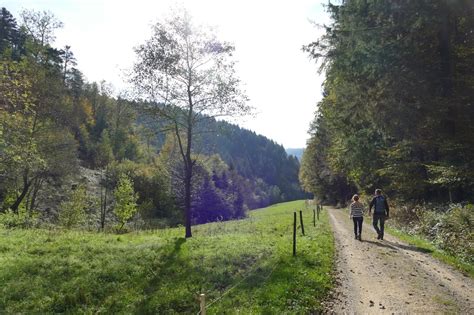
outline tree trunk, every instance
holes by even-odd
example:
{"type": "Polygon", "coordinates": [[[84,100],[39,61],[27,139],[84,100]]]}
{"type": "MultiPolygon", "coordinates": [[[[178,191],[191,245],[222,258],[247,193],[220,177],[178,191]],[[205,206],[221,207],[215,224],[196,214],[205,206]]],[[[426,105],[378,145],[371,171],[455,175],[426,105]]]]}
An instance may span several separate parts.
{"type": "Polygon", "coordinates": [[[191,78],[189,78],[189,82],[187,90],[189,107],[187,115],[186,146],[186,150],[184,159],[185,161],[185,237],[188,238],[192,237],[191,226],[192,210],[191,205],[191,201],[193,168],[194,164],[191,156],[192,148],[193,124],[193,102],[191,90],[191,78]]]}
{"type": "Polygon", "coordinates": [[[28,171],[25,171],[23,178],[23,187],[22,191],[15,201],[12,206],[8,207],[17,215],[19,206],[27,194],[28,193],[31,182],[28,182],[28,171]]]}
{"type": "Polygon", "coordinates": [[[453,68],[451,52],[451,31],[453,27],[452,25],[451,18],[449,12],[449,5],[445,1],[441,7],[443,14],[441,24],[441,28],[439,32],[439,43],[440,67],[443,96],[448,97],[452,95],[453,89],[453,68]]]}
{"type": "Polygon", "coordinates": [[[192,237],[191,226],[191,219],[192,215],[191,202],[193,167],[193,163],[191,155],[192,135],[192,124],[190,120],[192,113],[192,106],[188,117],[187,140],[185,162],[185,223],[185,237],[187,238],[192,237]]]}
{"type": "Polygon", "coordinates": [[[43,181],[43,179],[41,178],[37,178],[34,182],[33,187],[33,191],[30,203],[29,209],[29,213],[31,216],[31,212],[35,210],[36,206],[36,201],[38,194],[38,193],[41,188],[43,181]]]}
{"type": "Polygon", "coordinates": [[[191,186],[192,170],[192,166],[188,166],[190,167],[186,167],[185,182],[185,237],[188,238],[192,237],[191,226],[191,215],[192,217],[191,208],[191,186]]]}
{"type": "Polygon", "coordinates": [[[108,184],[108,166],[106,166],[105,173],[105,187],[102,189],[101,187],[101,209],[100,226],[102,231],[104,231],[105,227],[106,214],[107,210],[107,204],[108,184]]]}
{"type": "Polygon", "coordinates": [[[175,122],[175,132],[178,142],[181,155],[183,160],[184,168],[184,181],[185,194],[184,199],[185,213],[185,237],[187,238],[192,237],[191,228],[191,218],[192,216],[191,201],[193,166],[191,155],[192,127],[188,126],[186,135],[187,139],[186,148],[181,140],[181,135],[180,135],[178,126],[175,122]]]}

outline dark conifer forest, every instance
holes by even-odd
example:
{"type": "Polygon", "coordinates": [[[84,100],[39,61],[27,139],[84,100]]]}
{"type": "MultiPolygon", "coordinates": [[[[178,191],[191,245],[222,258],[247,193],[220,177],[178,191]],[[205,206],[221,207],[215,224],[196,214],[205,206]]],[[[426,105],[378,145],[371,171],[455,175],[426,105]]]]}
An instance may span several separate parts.
{"type": "Polygon", "coordinates": [[[319,40],[305,46],[305,51],[318,62],[326,76],[324,95],[310,128],[311,138],[304,156],[300,176],[304,187],[324,199],[333,202],[343,201],[355,191],[372,193],[376,187],[382,187],[391,195],[410,200],[450,202],[473,201],[474,165],[474,131],[472,123],[474,116],[474,75],[472,71],[474,64],[474,4],[470,1],[345,1],[343,5],[328,4],[328,10],[334,22],[325,27],[325,35],[319,40]]]}

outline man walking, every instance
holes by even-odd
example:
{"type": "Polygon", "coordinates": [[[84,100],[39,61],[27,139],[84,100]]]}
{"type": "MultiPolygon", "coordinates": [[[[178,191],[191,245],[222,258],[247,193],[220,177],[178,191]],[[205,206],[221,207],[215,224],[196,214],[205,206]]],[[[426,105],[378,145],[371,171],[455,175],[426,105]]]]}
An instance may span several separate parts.
{"type": "Polygon", "coordinates": [[[371,213],[372,207],[374,207],[373,221],[373,225],[378,235],[377,239],[383,240],[384,234],[384,225],[385,221],[389,216],[389,207],[386,198],[382,194],[381,189],[375,189],[375,196],[372,200],[369,206],[369,216],[371,213]],[[378,225],[380,221],[380,229],[378,225]]]}

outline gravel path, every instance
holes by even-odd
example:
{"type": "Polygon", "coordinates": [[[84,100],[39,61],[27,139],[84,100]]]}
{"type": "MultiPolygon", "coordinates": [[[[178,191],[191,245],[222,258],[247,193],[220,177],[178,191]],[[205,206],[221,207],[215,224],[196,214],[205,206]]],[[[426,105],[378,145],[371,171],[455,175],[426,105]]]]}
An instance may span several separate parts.
{"type": "Polygon", "coordinates": [[[471,278],[436,260],[416,247],[405,244],[387,233],[382,241],[377,240],[371,224],[364,222],[362,234],[362,243],[354,239],[352,223],[347,213],[341,210],[328,209],[335,236],[337,253],[336,264],[336,286],[332,293],[332,300],[326,303],[326,312],[340,314],[412,314],[416,313],[433,314],[474,314],[474,282],[471,278]]]}

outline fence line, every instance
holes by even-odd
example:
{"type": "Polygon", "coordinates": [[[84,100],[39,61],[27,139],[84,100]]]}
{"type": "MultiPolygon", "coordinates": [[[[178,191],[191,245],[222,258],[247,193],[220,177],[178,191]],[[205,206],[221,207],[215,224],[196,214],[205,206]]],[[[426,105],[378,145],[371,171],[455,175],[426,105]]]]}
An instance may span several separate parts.
{"type": "MultiPolygon", "coordinates": [[[[257,266],[252,268],[248,275],[247,275],[231,287],[228,289],[217,298],[215,299],[210,303],[205,306],[205,309],[207,309],[211,306],[219,301],[225,296],[239,285],[244,281],[254,274],[255,270],[265,264],[262,263],[257,266]]],[[[265,280],[261,283],[265,283],[276,268],[280,262],[281,261],[277,261],[273,266],[270,272],[265,278],[265,280]]],[[[202,314],[201,313],[201,309],[197,314],[198,315],[202,314]]]]}
{"type": "MultiPolygon", "coordinates": [[[[246,276],[245,276],[232,286],[223,293],[218,297],[205,306],[205,310],[206,310],[213,305],[218,302],[251,276],[253,275],[258,268],[264,265],[264,263],[260,263],[260,264],[255,263],[254,265],[246,276]]],[[[270,271],[261,284],[264,284],[270,277],[281,262],[280,260],[277,260],[273,265],[270,271]]],[[[294,213],[294,222],[287,226],[287,228],[291,227],[292,225],[295,229],[294,223],[295,225],[297,222],[296,218],[297,214],[295,210],[294,213]]],[[[201,309],[197,314],[197,315],[201,315],[201,309]]],[[[301,212],[303,211],[300,211],[300,218],[301,218],[302,214],[301,212]]]]}

